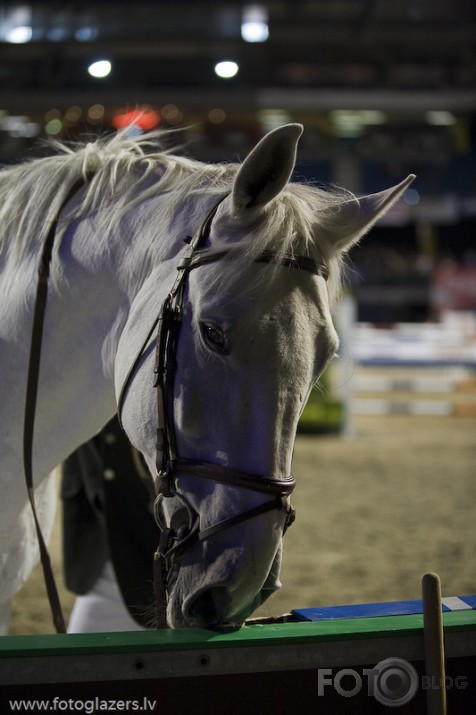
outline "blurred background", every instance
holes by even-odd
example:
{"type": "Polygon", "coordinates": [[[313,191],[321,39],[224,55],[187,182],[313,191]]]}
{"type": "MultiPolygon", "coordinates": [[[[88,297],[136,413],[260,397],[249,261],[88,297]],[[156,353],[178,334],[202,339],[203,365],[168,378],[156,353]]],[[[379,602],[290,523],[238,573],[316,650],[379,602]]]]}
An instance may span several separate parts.
{"type": "MultiPolygon", "coordinates": [[[[114,131],[137,120],[142,129],[180,128],[185,153],[204,162],[240,161],[265,132],[286,122],[301,122],[306,128],[300,144],[295,180],[338,184],[361,195],[382,190],[414,172],[417,178],[402,200],[352,253],[346,291],[334,315],[343,341],[340,355],[307,405],[296,446],[296,472],[301,502],[300,522],[290,531],[283,572],[284,592],[267,610],[275,612],[299,606],[418,596],[420,574],[432,568],[440,572],[447,595],[476,592],[474,549],[471,534],[475,516],[474,483],[476,408],[476,3],[472,0],[271,0],[262,3],[142,0],[48,1],[0,2],[0,167],[43,153],[42,139],[76,140],[114,131]],[[316,558],[311,567],[306,557],[315,547],[316,558]],[[380,570],[378,580],[371,575],[372,563],[380,570]]],[[[36,623],[21,624],[21,618],[37,612],[20,593],[16,608],[17,632],[31,632],[36,623]]]]}
{"type": "Polygon", "coordinates": [[[474,226],[476,218],[476,4],[471,0],[272,0],[266,3],[138,0],[50,1],[0,2],[0,165],[15,162],[38,151],[37,138],[72,139],[109,131],[129,124],[139,106],[146,110],[139,122],[144,129],[186,127],[187,153],[204,161],[241,160],[266,130],[289,121],[302,122],[306,129],[299,150],[298,179],[337,183],[359,194],[380,190],[414,172],[419,176],[400,204],[355,254],[356,270],[351,276],[360,320],[374,322],[423,321],[437,317],[444,308],[475,309],[476,299],[474,226]]]}

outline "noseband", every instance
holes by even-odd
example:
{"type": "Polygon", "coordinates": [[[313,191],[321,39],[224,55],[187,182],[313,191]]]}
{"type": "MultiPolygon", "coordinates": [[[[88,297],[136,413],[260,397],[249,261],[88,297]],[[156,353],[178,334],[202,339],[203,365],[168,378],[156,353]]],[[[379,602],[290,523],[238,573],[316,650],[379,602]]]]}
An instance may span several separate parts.
{"type": "MultiPolygon", "coordinates": [[[[118,413],[120,418],[127,391],[136,369],[148,346],[153,333],[157,328],[154,388],[157,393],[158,427],[157,431],[155,488],[157,496],[154,506],[155,517],[161,533],[157,550],[154,556],[154,582],[158,627],[166,627],[167,581],[171,568],[178,563],[192,546],[254,517],[275,509],[283,511],[285,515],[283,533],[295,520],[295,512],[288,499],[296,484],[292,476],[282,479],[243,472],[219,465],[180,457],[178,451],[173,408],[177,350],[184,311],[184,295],[190,271],[200,266],[211,264],[221,259],[229,252],[225,249],[216,251],[205,248],[210,232],[213,219],[226,194],[213,207],[194,236],[187,239],[188,249],[177,265],[177,277],[136,359],[128,372],[118,400],[118,413]],[[217,523],[205,529],[200,529],[200,518],[183,494],[176,490],[177,476],[187,474],[230,486],[242,488],[274,497],[255,507],[217,523]],[[163,518],[162,509],[167,498],[177,498],[187,516],[188,525],[185,534],[171,525],[167,526],[163,518]]],[[[265,251],[254,260],[258,263],[277,262],[286,268],[302,270],[327,278],[327,269],[308,257],[288,254],[278,258],[272,251],[265,251]]]]}

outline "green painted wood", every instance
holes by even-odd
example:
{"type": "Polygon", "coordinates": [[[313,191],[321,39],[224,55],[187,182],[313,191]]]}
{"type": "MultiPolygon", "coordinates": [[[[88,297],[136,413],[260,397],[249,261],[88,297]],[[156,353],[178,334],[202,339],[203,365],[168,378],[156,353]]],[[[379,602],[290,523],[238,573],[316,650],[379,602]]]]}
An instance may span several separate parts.
{"type": "MultiPolygon", "coordinates": [[[[0,658],[83,654],[118,653],[157,651],[177,651],[186,649],[221,648],[233,647],[340,641],[355,641],[359,639],[376,639],[418,634],[423,628],[423,616],[419,614],[387,617],[363,618],[316,622],[293,622],[273,624],[251,624],[235,630],[215,630],[195,629],[96,634],[11,636],[0,637],[0,658]]],[[[450,612],[443,614],[445,632],[476,631],[476,610],[450,612]]]]}

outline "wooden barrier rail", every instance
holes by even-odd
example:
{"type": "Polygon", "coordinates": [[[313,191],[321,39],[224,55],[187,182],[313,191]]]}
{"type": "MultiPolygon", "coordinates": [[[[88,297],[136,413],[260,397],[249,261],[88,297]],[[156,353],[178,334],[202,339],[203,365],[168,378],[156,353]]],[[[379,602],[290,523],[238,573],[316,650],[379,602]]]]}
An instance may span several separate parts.
{"type": "Polygon", "coordinates": [[[405,685],[407,673],[417,678],[403,711],[408,715],[424,713],[427,687],[446,687],[449,712],[476,712],[476,596],[443,599],[446,663],[445,683],[426,683],[422,601],[315,609],[315,614],[297,613],[296,617],[318,619],[248,625],[236,630],[208,630],[156,631],[122,633],[2,637],[0,641],[0,712],[6,713],[21,709],[19,703],[44,703],[41,708],[33,711],[99,712],[109,709],[105,704],[120,705],[116,710],[198,715],[297,712],[301,714],[387,712],[386,707],[378,708],[385,698],[399,698],[406,695],[383,686],[384,669],[391,660],[393,670],[386,675],[400,675],[400,686],[405,685]]]}

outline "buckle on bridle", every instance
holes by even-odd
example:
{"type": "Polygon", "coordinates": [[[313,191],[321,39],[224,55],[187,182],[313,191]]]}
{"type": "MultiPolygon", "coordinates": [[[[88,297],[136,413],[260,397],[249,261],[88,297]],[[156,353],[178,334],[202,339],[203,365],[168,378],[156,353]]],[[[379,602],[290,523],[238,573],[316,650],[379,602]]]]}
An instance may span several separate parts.
{"type": "MultiPolygon", "coordinates": [[[[167,530],[173,533],[177,533],[177,531],[172,525],[168,527],[163,519],[162,506],[165,498],[170,498],[172,497],[178,500],[180,504],[179,509],[176,509],[175,516],[179,510],[185,511],[186,515],[186,527],[187,535],[197,529],[199,519],[198,515],[185,497],[181,494],[177,492],[172,492],[169,496],[163,492],[159,492],[154,502],[153,511],[155,521],[161,533],[167,530]]],[[[171,518],[174,519],[174,513],[171,518]]]]}
{"type": "Polygon", "coordinates": [[[156,500],[156,502],[159,496],[167,497],[171,497],[175,496],[175,492],[173,488],[173,478],[170,469],[158,469],[156,475],[154,482],[156,494],[158,495],[156,500]]]}

